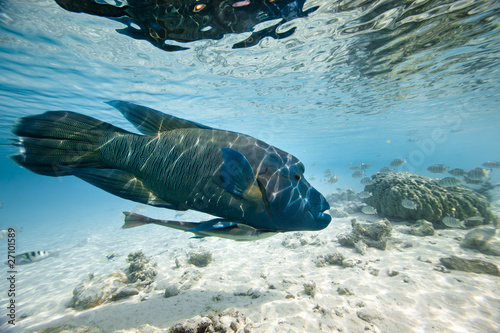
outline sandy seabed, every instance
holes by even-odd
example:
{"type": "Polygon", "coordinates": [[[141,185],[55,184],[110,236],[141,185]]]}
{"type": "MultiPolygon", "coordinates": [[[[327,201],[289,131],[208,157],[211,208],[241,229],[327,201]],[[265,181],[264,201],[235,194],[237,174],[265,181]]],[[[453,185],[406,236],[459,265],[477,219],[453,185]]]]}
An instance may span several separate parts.
{"type": "MultiPolygon", "coordinates": [[[[418,237],[400,232],[407,223],[403,222],[393,223],[390,246],[385,250],[369,248],[363,256],[352,248],[340,247],[337,236],[351,232],[351,218],[357,218],[361,222],[378,220],[374,215],[355,214],[346,218],[334,218],[328,228],[319,232],[303,232],[279,234],[270,238],[252,242],[238,242],[215,238],[191,239],[192,234],[151,225],[125,230],[120,229],[123,218],[116,210],[109,211],[66,223],[64,228],[44,228],[44,232],[24,230],[18,236],[20,244],[36,246],[25,250],[56,250],[60,255],[27,265],[17,267],[16,296],[16,326],[11,326],[2,319],[1,332],[167,332],[169,327],[190,318],[235,310],[246,318],[246,326],[239,331],[271,332],[500,332],[500,277],[443,269],[438,259],[452,255],[473,259],[481,259],[500,266],[500,258],[459,247],[460,241],[469,230],[451,229],[437,230],[434,236],[418,237]],[[119,269],[127,268],[126,255],[141,249],[157,266],[158,275],[149,289],[129,298],[104,304],[92,309],[79,311],[68,307],[74,288],[92,272],[95,276],[106,276],[119,269]],[[197,267],[187,262],[188,254],[202,251],[210,251],[214,259],[205,267],[197,267]],[[323,256],[335,253],[344,255],[344,265],[331,265],[320,260],[323,256]],[[172,285],[179,286],[180,294],[165,299],[165,289],[172,285]],[[117,254],[113,260],[107,260],[106,255],[117,254]]],[[[178,213],[151,209],[140,205],[133,211],[158,218],[197,221],[207,218],[196,212],[178,213]]],[[[2,279],[0,290],[8,290],[6,279],[2,279]]]]}

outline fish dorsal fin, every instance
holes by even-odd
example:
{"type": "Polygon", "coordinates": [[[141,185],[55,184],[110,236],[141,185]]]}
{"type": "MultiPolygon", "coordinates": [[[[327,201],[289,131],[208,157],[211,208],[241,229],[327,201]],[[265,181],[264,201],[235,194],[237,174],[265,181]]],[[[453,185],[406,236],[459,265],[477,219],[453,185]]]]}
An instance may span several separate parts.
{"type": "Polygon", "coordinates": [[[142,133],[146,135],[156,135],[159,133],[182,128],[192,128],[211,129],[213,128],[194,122],[172,116],[150,108],[124,101],[115,100],[106,103],[114,107],[121,112],[124,117],[130,122],[142,133]]]}
{"type": "Polygon", "coordinates": [[[262,197],[262,193],[257,182],[251,166],[245,156],[238,151],[230,148],[222,148],[224,163],[221,168],[221,177],[223,181],[222,185],[226,191],[243,198],[252,201],[260,200],[262,197]]]}

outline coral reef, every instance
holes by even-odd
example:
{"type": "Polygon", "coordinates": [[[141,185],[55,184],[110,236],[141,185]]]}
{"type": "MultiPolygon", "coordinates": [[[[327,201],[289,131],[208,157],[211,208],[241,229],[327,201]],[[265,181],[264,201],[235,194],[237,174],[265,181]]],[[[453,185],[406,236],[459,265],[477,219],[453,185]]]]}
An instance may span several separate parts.
{"type": "Polygon", "coordinates": [[[137,294],[143,289],[151,284],[154,280],[157,274],[154,264],[149,263],[151,258],[147,258],[142,251],[129,254],[127,259],[129,266],[125,271],[119,270],[107,276],[101,277],[96,277],[90,273],[87,278],[81,281],[79,285],[73,290],[73,297],[67,306],[80,310],[89,309],[108,302],[115,301],[137,294]]]}
{"type": "MultiPolygon", "coordinates": [[[[490,223],[493,218],[493,214],[489,208],[490,204],[484,196],[466,187],[461,186],[445,187],[439,185],[439,180],[404,172],[385,173],[377,173],[372,176],[373,184],[365,187],[365,191],[373,194],[363,201],[376,208],[379,215],[386,217],[394,217],[413,220],[424,219],[442,227],[442,219],[447,216],[453,217],[463,221],[467,218],[480,216],[484,218],[484,223],[490,223]],[[405,199],[410,200],[416,204],[416,209],[405,208],[401,202],[405,199]]],[[[470,221],[465,221],[466,228],[478,223],[470,221]]]]}
{"type": "Polygon", "coordinates": [[[349,235],[343,235],[339,236],[338,240],[341,245],[355,248],[362,254],[360,249],[364,248],[363,244],[369,247],[373,247],[378,249],[385,250],[392,230],[390,222],[386,219],[382,219],[371,223],[359,223],[356,219],[351,219],[352,231],[349,235]]]}

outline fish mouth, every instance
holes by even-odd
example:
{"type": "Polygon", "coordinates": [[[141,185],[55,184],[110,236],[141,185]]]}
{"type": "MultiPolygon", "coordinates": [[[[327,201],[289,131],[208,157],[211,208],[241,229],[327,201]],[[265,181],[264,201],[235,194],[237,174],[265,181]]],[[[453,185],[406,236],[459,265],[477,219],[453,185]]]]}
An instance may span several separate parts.
{"type": "Polygon", "coordinates": [[[331,217],[329,214],[323,213],[330,208],[328,203],[324,204],[320,204],[313,207],[309,210],[309,212],[315,221],[316,221],[321,225],[321,229],[326,228],[330,222],[331,221],[331,217]]]}

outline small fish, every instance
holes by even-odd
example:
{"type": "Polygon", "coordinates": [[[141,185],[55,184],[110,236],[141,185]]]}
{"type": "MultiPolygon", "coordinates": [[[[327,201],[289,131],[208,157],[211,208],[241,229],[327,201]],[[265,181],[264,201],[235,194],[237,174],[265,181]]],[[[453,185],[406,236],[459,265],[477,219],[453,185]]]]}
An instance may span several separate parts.
{"type": "Polygon", "coordinates": [[[337,175],[334,175],[326,179],[326,182],[329,184],[334,184],[338,182],[338,180],[339,180],[337,175]]]}
{"type": "Polygon", "coordinates": [[[458,178],[452,177],[445,177],[439,181],[439,185],[443,187],[450,187],[459,185],[461,182],[458,178]]]}
{"type": "Polygon", "coordinates": [[[236,241],[252,241],[267,238],[277,234],[277,232],[257,229],[245,224],[232,222],[221,219],[216,219],[199,223],[195,222],[187,222],[163,220],[159,220],[151,218],[138,214],[130,212],[124,212],[125,216],[125,222],[121,229],[126,229],[148,224],[156,224],[162,226],[194,233],[195,238],[212,237],[216,237],[235,240],[236,241]]]}
{"type": "Polygon", "coordinates": [[[482,184],[486,181],[483,179],[477,179],[479,180],[468,178],[470,177],[465,176],[464,179],[464,180],[467,184],[478,185],[482,184]]]}
{"type": "Polygon", "coordinates": [[[443,218],[442,222],[447,226],[451,228],[465,228],[465,224],[464,221],[459,221],[461,220],[448,216],[447,216],[443,218]]]}
{"type": "Polygon", "coordinates": [[[370,215],[377,214],[377,210],[374,207],[370,206],[363,206],[361,209],[361,211],[365,214],[370,215]]]}
{"type": "Polygon", "coordinates": [[[397,159],[393,160],[390,164],[391,167],[398,167],[403,165],[408,161],[405,159],[397,159]]]}
{"type": "Polygon", "coordinates": [[[447,172],[453,176],[458,177],[462,177],[466,175],[467,175],[467,171],[463,169],[457,168],[456,168],[449,171],[447,172]]]}
{"type": "Polygon", "coordinates": [[[330,177],[334,174],[333,170],[329,169],[326,169],[324,172],[324,176],[326,177],[330,177]]]}
{"type": "Polygon", "coordinates": [[[478,215],[478,216],[469,217],[465,219],[466,221],[475,222],[483,222],[484,220],[484,218],[483,217],[478,215]]]}
{"type": "Polygon", "coordinates": [[[443,173],[447,171],[448,171],[449,167],[443,164],[436,164],[428,167],[427,170],[432,173],[443,173]]]}
{"type": "Polygon", "coordinates": [[[467,173],[467,177],[472,180],[483,180],[483,178],[490,178],[489,173],[490,175],[491,170],[487,170],[482,168],[475,168],[473,169],[467,173]]]}
{"type": "Polygon", "coordinates": [[[363,178],[360,182],[362,185],[366,186],[374,184],[374,183],[373,179],[369,177],[367,177],[363,178]]]}
{"type": "Polygon", "coordinates": [[[403,207],[408,209],[415,210],[417,209],[417,205],[414,201],[407,199],[403,199],[402,202],[401,201],[403,207]]]}
{"type": "Polygon", "coordinates": [[[361,163],[360,166],[361,166],[361,170],[365,170],[371,167],[373,165],[370,163],[361,163]]]}
{"type": "Polygon", "coordinates": [[[500,168],[500,161],[488,161],[486,162],[485,162],[481,165],[487,168],[500,168]]]}
{"type": "Polygon", "coordinates": [[[351,171],[362,170],[363,170],[362,167],[362,165],[360,164],[352,164],[350,161],[349,164],[350,165],[349,168],[351,171]]]}
{"type": "Polygon", "coordinates": [[[350,167],[349,167],[351,171],[361,170],[365,170],[372,166],[372,164],[370,163],[352,164],[350,161],[349,163],[350,167]]]}
{"type": "Polygon", "coordinates": [[[24,265],[28,264],[45,259],[51,256],[55,256],[55,253],[50,253],[47,251],[42,251],[33,251],[20,254],[15,256],[15,265],[24,265]]]}
{"type": "Polygon", "coordinates": [[[362,199],[364,199],[368,198],[372,196],[372,193],[365,191],[363,191],[359,193],[359,197],[362,199]]]}
{"type": "Polygon", "coordinates": [[[382,167],[384,168],[381,168],[379,172],[383,174],[385,174],[390,173],[395,171],[393,169],[386,167],[382,167]]]}
{"type": "Polygon", "coordinates": [[[361,178],[361,177],[365,176],[365,171],[357,171],[353,173],[352,176],[355,179],[361,178]]]}
{"type": "Polygon", "coordinates": [[[315,181],[316,180],[316,176],[312,176],[310,177],[309,178],[310,181],[315,181]]]}

